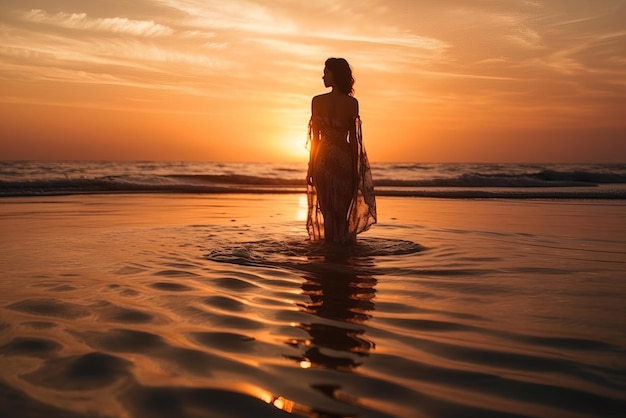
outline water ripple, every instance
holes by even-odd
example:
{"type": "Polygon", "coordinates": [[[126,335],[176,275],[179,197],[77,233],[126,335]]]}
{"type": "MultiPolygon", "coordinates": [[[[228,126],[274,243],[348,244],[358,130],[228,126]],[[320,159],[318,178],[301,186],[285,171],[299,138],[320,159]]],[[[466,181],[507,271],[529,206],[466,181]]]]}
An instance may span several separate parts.
{"type": "MultiPolygon", "coordinates": [[[[145,256],[111,267],[107,279],[67,282],[70,272],[38,278],[24,292],[24,298],[0,306],[4,321],[0,325],[0,415],[10,409],[24,411],[24,416],[77,417],[89,416],[174,417],[234,416],[277,417],[287,413],[308,417],[500,417],[591,416],[618,417],[626,408],[626,350],[622,340],[582,328],[563,329],[563,322],[550,322],[550,318],[570,317],[577,311],[551,297],[548,305],[537,287],[549,292],[552,285],[546,278],[565,280],[567,268],[525,262],[502,269],[503,257],[492,257],[447,243],[427,248],[407,240],[365,239],[353,248],[343,249],[315,244],[298,238],[250,240],[216,238],[207,243],[208,226],[197,226],[166,236],[192,234],[189,244],[140,251],[145,256]],[[84,399],[100,399],[98,412],[84,399]]],[[[559,289],[558,298],[575,298],[591,289],[559,289]]]]}

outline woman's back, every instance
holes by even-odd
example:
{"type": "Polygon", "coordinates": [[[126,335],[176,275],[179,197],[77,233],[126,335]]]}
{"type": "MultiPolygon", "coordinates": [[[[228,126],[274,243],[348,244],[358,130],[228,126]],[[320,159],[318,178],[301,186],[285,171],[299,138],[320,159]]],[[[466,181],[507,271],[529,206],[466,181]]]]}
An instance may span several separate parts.
{"type": "Polygon", "coordinates": [[[313,117],[321,117],[329,120],[354,121],[358,115],[358,101],[353,97],[341,93],[331,92],[316,96],[312,99],[312,113],[313,117]]]}

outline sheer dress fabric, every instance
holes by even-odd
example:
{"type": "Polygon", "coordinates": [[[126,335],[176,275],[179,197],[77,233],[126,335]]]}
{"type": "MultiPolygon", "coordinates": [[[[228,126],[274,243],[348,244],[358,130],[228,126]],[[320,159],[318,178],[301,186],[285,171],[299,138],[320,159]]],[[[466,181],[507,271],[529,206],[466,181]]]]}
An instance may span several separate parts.
{"type": "Polygon", "coordinates": [[[315,116],[309,121],[310,170],[313,180],[307,187],[308,207],[307,230],[311,240],[338,243],[355,243],[357,233],[365,231],[376,222],[376,206],[374,190],[370,167],[365,149],[362,142],[361,120],[358,116],[355,120],[341,120],[315,116]],[[350,129],[355,130],[356,147],[350,143],[350,129]]]}

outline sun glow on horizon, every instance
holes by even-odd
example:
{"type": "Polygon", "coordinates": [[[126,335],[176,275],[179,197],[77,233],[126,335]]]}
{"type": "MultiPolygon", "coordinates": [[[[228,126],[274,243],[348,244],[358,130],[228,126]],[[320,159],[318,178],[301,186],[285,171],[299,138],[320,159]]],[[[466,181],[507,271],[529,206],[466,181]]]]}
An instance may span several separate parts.
{"type": "Polygon", "coordinates": [[[309,156],[309,151],[306,146],[306,139],[303,134],[299,139],[297,136],[286,135],[286,136],[278,140],[276,144],[277,149],[277,153],[281,155],[284,160],[295,162],[302,161],[307,161],[309,156]]]}

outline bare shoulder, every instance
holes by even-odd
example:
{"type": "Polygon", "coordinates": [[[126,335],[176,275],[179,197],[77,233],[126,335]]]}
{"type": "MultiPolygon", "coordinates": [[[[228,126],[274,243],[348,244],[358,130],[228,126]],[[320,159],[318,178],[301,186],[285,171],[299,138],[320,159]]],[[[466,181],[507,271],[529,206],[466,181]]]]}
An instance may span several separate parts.
{"type": "Polygon", "coordinates": [[[324,94],[322,94],[314,96],[311,101],[311,106],[314,111],[322,107],[327,100],[328,93],[324,94]]]}
{"type": "Polygon", "coordinates": [[[330,94],[331,93],[323,93],[325,94],[320,94],[315,96],[312,98],[312,102],[318,102],[326,100],[330,94]]]}

